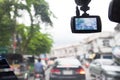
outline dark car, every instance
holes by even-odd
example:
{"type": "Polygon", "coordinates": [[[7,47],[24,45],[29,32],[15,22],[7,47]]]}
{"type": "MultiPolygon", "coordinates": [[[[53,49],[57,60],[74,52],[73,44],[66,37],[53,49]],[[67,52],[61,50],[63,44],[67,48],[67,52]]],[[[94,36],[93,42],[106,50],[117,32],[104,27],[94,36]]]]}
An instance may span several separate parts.
{"type": "Polygon", "coordinates": [[[26,60],[24,59],[23,58],[22,54],[15,54],[10,53],[6,54],[2,54],[2,57],[6,58],[6,61],[7,59],[9,66],[10,64],[11,71],[12,69],[19,80],[28,80],[29,76],[29,66],[26,60]],[[17,57],[16,58],[16,56],[17,56],[17,57]]]}
{"type": "Polygon", "coordinates": [[[60,58],[62,59],[57,59],[55,62],[55,63],[50,72],[50,80],[75,80],[73,79],[78,80],[85,80],[85,71],[81,65],[79,61],[80,60],[78,60],[75,58],[60,58]]]}
{"type": "Polygon", "coordinates": [[[13,70],[11,70],[10,66],[5,58],[1,58],[0,56],[0,80],[18,80],[17,76],[14,74],[13,70]]]}
{"type": "Polygon", "coordinates": [[[98,80],[116,80],[120,79],[120,66],[117,66],[112,59],[97,59],[95,60],[90,64],[89,69],[90,74],[96,78],[98,80]]]}

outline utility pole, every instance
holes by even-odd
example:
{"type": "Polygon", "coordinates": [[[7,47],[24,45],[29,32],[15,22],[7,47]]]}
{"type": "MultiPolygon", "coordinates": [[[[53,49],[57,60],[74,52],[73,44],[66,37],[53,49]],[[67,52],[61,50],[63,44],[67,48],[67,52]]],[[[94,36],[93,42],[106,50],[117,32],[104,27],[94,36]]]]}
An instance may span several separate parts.
{"type": "Polygon", "coordinates": [[[13,52],[15,55],[16,51],[16,42],[17,42],[16,38],[16,34],[14,32],[13,37],[13,52]]]}

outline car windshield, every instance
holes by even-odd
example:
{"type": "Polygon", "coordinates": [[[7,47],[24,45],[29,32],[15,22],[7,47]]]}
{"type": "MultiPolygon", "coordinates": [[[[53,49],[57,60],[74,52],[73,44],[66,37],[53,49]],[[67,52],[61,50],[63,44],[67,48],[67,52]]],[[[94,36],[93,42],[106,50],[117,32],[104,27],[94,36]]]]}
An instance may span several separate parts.
{"type": "MultiPolygon", "coordinates": [[[[0,75],[8,74],[9,76],[9,71],[12,71],[17,76],[19,80],[34,80],[36,71],[43,71],[42,73],[46,75],[46,80],[66,80],[64,79],[71,80],[81,80],[79,79],[86,80],[92,80],[90,75],[101,77],[102,75],[97,74],[100,68],[94,68],[96,73],[89,72],[89,69],[91,62],[97,59],[110,59],[113,61],[106,61],[108,60],[102,62],[103,65],[113,65],[113,62],[120,67],[120,47],[119,49],[120,43],[120,0],[0,0],[0,60],[6,59],[10,67],[10,68],[0,70],[0,75]],[[82,66],[75,69],[77,70],[72,71],[68,68],[62,71],[58,68],[56,68],[56,64],[59,66],[73,66],[71,67],[82,66]],[[40,68],[36,69],[35,73],[35,64],[38,64],[40,68]],[[79,76],[80,78],[74,76],[78,75],[82,75],[83,73],[83,77],[79,76]],[[26,69],[24,72],[20,71],[26,69]],[[66,75],[72,75],[67,77],[66,75]],[[38,69],[43,68],[40,70],[38,69]]],[[[1,79],[1,75],[0,80],[5,80],[1,79]]],[[[119,78],[120,80],[120,75],[119,78]]],[[[9,79],[12,80],[14,79],[9,79]]]]}

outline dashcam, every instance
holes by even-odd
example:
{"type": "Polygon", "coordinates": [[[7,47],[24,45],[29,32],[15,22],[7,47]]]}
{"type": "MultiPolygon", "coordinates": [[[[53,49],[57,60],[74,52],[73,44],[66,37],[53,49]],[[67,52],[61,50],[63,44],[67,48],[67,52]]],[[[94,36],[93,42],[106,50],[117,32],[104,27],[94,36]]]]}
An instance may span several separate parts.
{"type": "Polygon", "coordinates": [[[73,16],[71,19],[71,29],[72,33],[92,33],[101,32],[101,20],[99,16],[93,16],[92,14],[92,16],[87,13],[87,11],[91,8],[87,5],[92,1],[90,0],[75,0],[76,5],[77,3],[76,8],[76,16],[73,16]],[[81,16],[80,11],[80,10],[84,12],[83,13],[81,16]]]}
{"type": "Polygon", "coordinates": [[[99,16],[75,16],[71,18],[71,27],[72,33],[92,33],[101,32],[101,20],[99,16]]]}

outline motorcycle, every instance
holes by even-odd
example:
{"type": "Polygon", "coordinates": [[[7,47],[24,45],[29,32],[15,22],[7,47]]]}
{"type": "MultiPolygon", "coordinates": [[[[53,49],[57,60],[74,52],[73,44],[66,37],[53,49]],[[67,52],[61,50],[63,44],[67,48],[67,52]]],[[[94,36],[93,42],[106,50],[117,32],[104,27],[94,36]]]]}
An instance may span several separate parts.
{"type": "Polygon", "coordinates": [[[34,78],[34,80],[44,80],[43,74],[37,73],[35,73],[34,78]]]}

